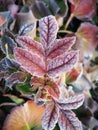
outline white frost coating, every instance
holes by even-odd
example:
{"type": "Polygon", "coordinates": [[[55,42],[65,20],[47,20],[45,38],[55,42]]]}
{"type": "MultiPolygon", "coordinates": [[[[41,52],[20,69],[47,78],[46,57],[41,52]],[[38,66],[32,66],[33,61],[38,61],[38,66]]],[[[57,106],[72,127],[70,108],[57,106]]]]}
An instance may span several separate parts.
{"type": "Polygon", "coordinates": [[[85,95],[81,94],[79,95],[78,95],[68,98],[64,100],[57,101],[60,108],[61,109],[63,110],[76,109],[82,105],[84,101],[84,96],[85,95]]]}
{"type": "Polygon", "coordinates": [[[56,107],[55,107],[53,103],[49,104],[48,104],[45,110],[42,121],[42,126],[44,130],[53,130],[58,120],[59,113],[58,115],[59,111],[60,110],[56,107]]]}
{"type": "Polygon", "coordinates": [[[39,21],[40,33],[40,41],[43,45],[45,48],[52,46],[50,45],[53,44],[56,38],[57,33],[58,29],[58,25],[56,20],[54,16],[51,15],[43,18],[39,21]]]}

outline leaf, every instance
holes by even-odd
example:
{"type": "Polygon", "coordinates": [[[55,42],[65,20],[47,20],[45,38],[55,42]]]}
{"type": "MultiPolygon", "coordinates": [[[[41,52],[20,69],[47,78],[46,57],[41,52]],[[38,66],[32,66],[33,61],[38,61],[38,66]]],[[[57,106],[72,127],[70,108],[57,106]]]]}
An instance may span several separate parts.
{"type": "Polygon", "coordinates": [[[73,67],[77,61],[78,59],[78,51],[68,52],[64,53],[63,51],[68,51],[74,43],[75,41],[75,37],[70,37],[64,38],[64,42],[63,40],[59,40],[56,44],[55,41],[55,39],[57,34],[58,28],[57,23],[55,17],[50,15],[41,19],[39,22],[40,30],[40,40],[42,44],[39,43],[33,40],[26,36],[18,36],[16,39],[20,46],[21,46],[26,49],[24,49],[17,47],[14,49],[14,53],[16,60],[21,66],[24,69],[32,75],[35,76],[45,76],[43,75],[55,76],[67,71],[73,67]],[[55,55],[57,57],[55,58],[51,57],[51,55],[55,55]],[[50,53],[51,61],[48,56],[50,53]]]}
{"type": "Polygon", "coordinates": [[[66,37],[62,39],[58,39],[52,46],[50,49],[50,51],[48,55],[48,59],[49,57],[51,59],[56,57],[64,53],[70,49],[71,49],[71,48],[73,45],[74,43],[75,45],[76,37],[74,36],[70,37],[66,37]]]}
{"type": "Polygon", "coordinates": [[[28,23],[30,24],[25,24],[25,25],[21,27],[18,33],[20,35],[26,35],[27,34],[34,29],[35,24],[33,23],[28,23]]]}
{"type": "Polygon", "coordinates": [[[78,64],[77,66],[72,69],[68,72],[66,74],[66,83],[69,84],[71,82],[73,82],[79,79],[81,76],[83,72],[83,68],[82,68],[81,64],[78,64]]]}
{"type": "Polygon", "coordinates": [[[55,41],[58,29],[58,26],[56,20],[54,16],[50,15],[50,16],[42,18],[39,22],[40,32],[40,41],[43,45],[46,50],[47,47],[47,50],[50,46],[51,48],[51,46],[54,42],[55,41]]]}
{"type": "Polygon", "coordinates": [[[76,18],[77,17],[79,19],[87,19],[92,20],[93,16],[94,17],[96,10],[96,0],[85,0],[87,1],[83,0],[69,0],[69,1],[72,5],[72,12],[76,18]]]}
{"type": "Polygon", "coordinates": [[[43,115],[42,122],[42,126],[44,130],[53,130],[58,120],[58,115],[59,117],[58,113],[59,111],[57,107],[52,103],[51,103],[47,105],[45,111],[43,115]]]}
{"type": "Polygon", "coordinates": [[[21,66],[23,68],[29,73],[32,75],[37,76],[41,76],[45,74],[45,67],[44,62],[42,58],[41,56],[40,58],[37,54],[33,54],[32,52],[32,54],[26,50],[22,49],[17,47],[17,48],[14,49],[14,52],[15,58],[17,61],[21,66]]]}
{"type": "Polygon", "coordinates": [[[75,34],[80,37],[86,41],[87,46],[91,46],[93,50],[94,48],[95,50],[96,45],[97,47],[98,41],[98,36],[97,38],[98,34],[98,27],[97,26],[92,24],[88,22],[83,22],[85,23],[82,23],[78,29],[77,33],[75,34]]]}
{"type": "Polygon", "coordinates": [[[5,35],[4,35],[1,40],[1,48],[5,55],[6,54],[7,56],[7,52],[9,54],[13,54],[13,50],[16,45],[16,44],[13,39],[12,39],[9,37],[5,35]]]}
{"type": "Polygon", "coordinates": [[[48,81],[50,82],[45,84],[47,84],[45,87],[45,88],[52,97],[59,98],[60,93],[59,88],[59,86],[53,81],[48,81]]]}
{"type": "Polygon", "coordinates": [[[47,78],[38,78],[36,77],[32,78],[30,84],[33,85],[32,90],[36,90],[38,88],[45,88],[43,89],[47,90],[48,94],[51,96],[56,97],[54,98],[59,98],[60,93],[59,88],[59,86],[52,80],[47,76],[47,78]]]}
{"type": "Polygon", "coordinates": [[[0,27],[5,23],[5,19],[1,16],[0,17],[0,27]]]}
{"type": "Polygon", "coordinates": [[[19,44],[20,45],[32,53],[35,53],[39,55],[39,56],[43,56],[44,55],[44,51],[42,45],[36,41],[35,41],[29,37],[25,36],[18,36],[16,39],[16,40],[19,44]]]}
{"type": "Polygon", "coordinates": [[[28,0],[30,1],[26,0],[25,0],[25,4],[30,6],[34,1],[35,3],[35,0],[28,0]]]}
{"type": "Polygon", "coordinates": [[[70,52],[63,54],[65,55],[61,55],[49,61],[47,68],[48,72],[49,75],[52,76],[56,76],[68,71],[70,70],[68,69],[72,69],[76,63],[78,59],[78,51],[72,51],[74,52],[70,52]]]}
{"type": "Polygon", "coordinates": [[[34,15],[37,19],[39,19],[46,16],[50,15],[52,13],[50,11],[43,1],[36,1],[32,4],[31,9],[34,15]]]}
{"type": "Polygon", "coordinates": [[[8,74],[7,71],[2,72],[1,70],[0,72],[0,82],[3,78],[7,77],[8,74]]]}
{"type": "Polygon", "coordinates": [[[12,69],[15,68],[17,69],[21,66],[13,59],[11,59],[7,57],[5,58],[5,62],[8,67],[8,68],[12,69]]]}
{"type": "MultiPolygon", "coordinates": [[[[57,14],[61,16],[65,16],[65,18],[68,12],[68,8],[67,1],[60,0],[59,2],[59,0],[55,0],[55,1],[59,7],[60,8],[57,13],[57,14]]],[[[51,1],[52,1],[53,0],[51,0],[51,1]]],[[[52,3],[52,5],[53,5],[53,4],[52,3]]],[[[56,14],[55,13],[55,15],[56,15],[56,14]]]]}
{"type": "Polygon", "coordinates": [[[41,126],[41,120],[44,109],[44,106],[42,106],[38,107],[33,101],[29,101],[27,102],[22,106],[20,106],[13,108],[11,112],[7,117],[4,123],[3,130],[29,130],[35,126],[41,126]]]}
{"type": "Polygon", "coordinates": [[[20,30],[20,34],[21,33],[24,33],[22,32],[21,31],[23,31],[23,27],[25,30],[24,30],[26,33],[26,35],[31,36],[32,36],[33,39],[36,35],[36,19],[33,14],[31,10],[28,8],[26,12],[20,12],[16,14],[16,20],[14,30],[16,33],[19,33],[20,30]],[[29,30],[30,28],[31,30],[31,26],[28,25],[30,25],[34,24],[34,26],[32,26],[33,29],[31,31],[27,30],[29,31],[26,31],[27,27],[29,26],[29,30]]]}
{"type": "Polygon", "coordinates": [[[82,105],[84,101],[84,96],[85,95],[81,94],[79,95],[78,95],[65,99],[62,101],[63,100],[57,101],[56,101],[59,106],[59,108],[63,110],[76,109],[82,105]]]}
{"type": "MultiPolygon", "coordinates": [[[[7,23],[9,19],[10,13],[10,11],[1,11],[0,14],[0,28],[3,29],[5,28],[7,23]]],[[[1,8],[2,2],[0,5],[0,10],[1,8]]]]}
{"type": "Polygon", "coordinates": [[[79,57],[80,61],[82,61],[83,63],[84,57],[88,58],[89,61],[92,57],[93,56],[93,52],[94,52],[96,47],[98,43],[98,36],[97,38],[98,32],[98,28],[97,26],[92,24],[88,22],[85,22],[81,24],[76,33],[77,39],[76,44],[73,46],[75,49],[79,49],[80,51],[80,59],[79,57]]]}
{"type": "Polygon", "coordinates": [[[23,95],[32,95],[32,93],[33,93],[31,89],[31,85],[29,84],[18,84],[20,85],[16,85],[16,87],[17,91],[21,93],[23,95]]]}
{"type": "Polygon", "coordinates": [[[3,58],[0,62],[0,71],[8,71],[8,68],[6,64],[6,58],[3,58]]]}
{"type": "Polygon", "coordinates": [[[74,91],[78,91],[76,90],[82,91],[80,90],[84,91],[82,90],[87,90],[87,91],[92,88],[92,84],[90,80],[88,79],[86,75],[82,75],[77,81],[73,83],[73,87],[74,91]]]}
{"type": "Polygon", "coordinates": [[[61,130],[83,130],[82,125],[81,123],[72,111],[68,110],[62,111],[61,109],[60,114],[58,121],[58,122],[60,129],[61,130]]]}
{"type": "Polygon", "coordinates": [[[33,77],[33,79],[32,77],[30,82],[31,86],[34,85],[44,85],[45,83],[44,79],[42,78],[37,77],[33,77]]]}
{"type": "MultiPolygon", "coordinates": [[[[47,2],[48,7],[53,15],[55,15],[59,12],[60,8],[57,3],[56,0],[49,0],[49,2],[47,2]]],[[[64,3],[63,2],[63,4],[64,4],[64,3]]]]}
{"type": "Polygon", "coordinates": [[[4,94],[4,96],[9,98],[14,102],[18,104],[20,104],[24,103],[24,99],[18,97],[14,95],[8,94],[4,94]]]}
{"type": "Polygon", "coordinates": [[[32,7],[31,7],[33,14],[34,12],[34,16],[38,19],[39,19],[46,16],[51,15],[51,14],[55,16],[58,15],[62,16],[62,17],[66,16],[66,15],[68,11],[68,7],[67,2],[65,2],[62,0],[61,1],[57,0],[47,0],[49,1],[45,0],[38,0],[40,1],[36,1],[34,2],[33,0],[32,7]]]}
{"type": "Polygon", "coordinates": [[[18,72],[20,71],[12,73],[9,77],[5,79],[5,82],[6,80],[5,85],[10,88],[15,84],[17,83],[21,83],[25,82],[26,78],[26,74],[23,72],[18,72]]]}

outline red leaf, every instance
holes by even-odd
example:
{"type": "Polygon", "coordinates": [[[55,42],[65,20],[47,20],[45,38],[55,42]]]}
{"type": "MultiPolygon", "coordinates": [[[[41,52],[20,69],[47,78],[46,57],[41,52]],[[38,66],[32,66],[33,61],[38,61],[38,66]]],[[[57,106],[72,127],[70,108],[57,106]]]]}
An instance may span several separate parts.
{"type": "Polygon", "coordinates": [[[51,82],[46,86],[45,87],[49,94],[53,97],[59,98],[60,93],[58,85],[54,82],[53,81],[49,81],[51,82]]]}
{"type": "Polygon", "coordinates": [[[78,59],[78,51],[74,51],[72,52],[66,53],[63,55],[61,55],[57,57],[52,60],[50,60],[48,66],[47,65],[48,74],[51,76],[56,76],[68,71],[68,70],[73,68],[73,67],[76,63],[78,59]]]}
{"type": "Polygon", "coordinates": [[[31,79],[30,84],[33,85],[44,85],[44,79],[43,78],[35,77],[31,79]]]}
{"type": "Polygon", "coordinates": [[[55,41],[58,29],[57,21],[56,20],[54,16],[50,15],[50,16],[42,18],[39,22],[40,32],[40,40],[44,47],[45,48],[50,47],[54,42],[55,41]]]}
{"type": "Polygon", "coordinates": [[[60,130],[83,130],[82,125],[81,123],[72,111],[68,110],[64,111],[60,111],[60,115],[58,121],[58,125],[59,123],[60,130]]]}
{"type": "Polygon", "coordinates": [[[59,109],[52,103],[51,103],[47,105],[45,111],[43,115],[42,122],[42,126],[44,130],[53,130],[58,120],[58,114],[59,116],[58,112],[59,114],[59,109]]]}
{"type": "Polygon", "coordinates": [[[32,75],[37,76],[41,76],[45,74],[45,65],[42,57],[40,57],[36,54],[33,54],[32,52],[32,54],[26,50],[16,47],[14,50],[14,54],[17,61],[21,66],[23,68],[32,75]]]}
{"type": "Polygon", "coordinates": [[[74,82],[75,81],[80,77],[81,77],[81,76],[83,72],[83,66],[82,68],[81,64],[79,64],[76,66],[68,72],[66,74],[66,83],[74,82]]]}
{"type": "Polygon", "coordinates": [[[55,76],[67,71],[72,68],[77,61],[78,57],[78,52],[76,52],[76,51],[64,54],[65,52],[66,51],[71,48],[75,41],[75,37],[68,37],[61,40],[58,40],[55,44],[56,33],[57,35],[58,28],[56,20],[54,16],[48,16],[43,18],[42,18],[39,23],[40,27],[40,39],[43,44],[43,46],[41,46],[41,44],[25,36],[17,37],[16,39],[22,47],[23,47],[27,50],[16,48],[15,51],[15,57],[17,61],[22,67],[23,68],[32,75],[37,76],[42,76],[46,74],[51,76],[55,76]],[[52,58],[50,61],[49,58],[52,58]],[[44,46],[44,50],[43,48],[44,46]],[[64,55],[61,55],[62,54],[64,55]]]}
{"type": "Polygon", "coordinates": [[[80,19],[90,18],[89,19],[91,20],[95,14],[96,10],[96,0],[85,0],[87,1],[83,0],[69,0],[69,1],[72,5],[72,12],[74,15],[75,16],[80,19]]]}
{"type": "Polygon", "coordinates": [[[38,85],[41,89],[42,88],[46,89],[49,95],[53,97],[59,98],[60,93],[58,85],[48,77],[46,78],[39,78],[35,77],[32,79],[31,80],[30,84],[33,85],[33,88],[31,88],[35,90],[37,87],[38,85]]]}
{"type": "Polygon", "coordinates": [[[53,58],[58,56],[64,53],[70,49],[73,45],[74,43],[75,45],[76,37],[74,36],[70,37],[66,37],[62,39],[57,40],[50,49],[50,51],[48,55],[48,58],[52,59],[53,58]]]}
{"type": "Polygon", "coordinates": [[[5,23],[5,19],[1,16],[0,17],[0,26],[1,26],[5,23]]]}
{"type": "Polygon", "coordinates": [[[87,46],[91,45],[93,45],[91,46],[95,48],[97,46],[98,42],[98,27],[97,26],[92,24],[88,22],[83,22],[85,23],[82,23],[77,32],[76,35],[82,38],[86,41],[87,41],[89,45],[87,46]],[[88,32],[89,32],[89,33],[88,34],[88,32]]]}
{"type": "Polygon", "coordinates": [[[79,49],[80,51],[80,56],[79,60],[83,62],[84,58],[84,57],[88,57],[90,60],[92,56],[94,51],[95,51],[95,49],[98,44],[98,36],[97,38],[98,32],[98,27],[97,26],[87,22],[83,22],[85,23],[82,23],[76,33],[77,39],[76,44],[74,46],[75,49],[79,49]]]}
{"type": "Polygon", "coordinates": [[[41,56],[45,55],[44,54],[44,51],[42,45],[36,41],[35,41],[29,37],[25,36],[18,36],[16,39],[17,42],[23,47],[32,53],[35,53],[41,56]]]}
{"type": "Polygon", "coordinates": [[[57,101],[57,103],[59,106],[59,108],[63,110],[76,109],[82,105],[84,101],[84,95],[82,94],[78,95],[77,95],[73,97],[68,98],[62,101],[63,100],[57,101]]]}

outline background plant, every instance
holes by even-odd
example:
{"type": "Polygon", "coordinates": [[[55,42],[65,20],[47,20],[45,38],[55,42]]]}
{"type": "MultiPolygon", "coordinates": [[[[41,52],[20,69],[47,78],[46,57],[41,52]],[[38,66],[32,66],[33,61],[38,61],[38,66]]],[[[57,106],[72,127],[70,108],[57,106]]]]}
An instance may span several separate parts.
{"type": "Polygon", "coordinates": [[[0,45],[1,48],[0,53],[0,95],[0,125],[1,129],[7,129],[11,130],[11,126],[14,130],[16,125],[16,129],[41,129],[41,120],[43,111],[49,111],[48,115],[44,114],[43,119],[46,124],[42,124],[43,129],[59,129],[58,124],[60,127],[60,129],[65,129],[66,125],[62,125],[61,121],[63,117],[65,122],[65,120],[72,122],[70,128],[74,127],[74,118],[78,122],[74,129],[78,129],[81,125],[81,124],[75,116],[75,114],[71,111],[67,111],[70,109],[76,109],[74,111],[82,123],[83,129],[97,129],[98,125],[97,116],[98,103],[97,96],[97,73],[98,67],[97,58],[98,32],[97,1],[92,0],[84,2],[84,0],[76,1],[71,0],[65,1],[50,0],[46,1],[45,0],[41,1],[40,0],[18,1],[9,0],[5,2],[1,0],[2,3],[0,9],[0,40],[1,38],[0,45]],[[82,92],[85,96],[85,101],[83,98],[83,95],[80,94],[78,101],[80,105],[76,104],[76,98],[74,95],[78,94],[82,92]],[[35,114],[33,113],[37,108],[40,112],[35,118],[28,115],[35,114]],[[24,119],[20,124],[18,128],[16,123],[11,121],[19,120],[19,114],[21,120],[24,119]],[[67,115],[73,116],[73,120],[69,119],[67,115]],[[25,103],[23,106],[16,107],[15,106],[25,103]],[[5,121],[5,119],[9,112],[11,113],[5,121]],[[68,105],[73,102],[75,102],[73,106],[68,105]],[[55,15],[55,18],[47,15],[55,15]],[[40,20],[44,16],[49,16],[47,17],[40,20]],[[28,113],[26,118],[24,113],[28,113]],[[40,107],[35,106],[35,101],[38,106],[40,107]],[[82,106],[78,109],[77,109],[81,104],[82,106]],[[76,61],[79,56],[78,62],[76,61]],[[15,107],[13,110],[11,110],[14,106],[15,107]],[[49,26],[47,28],[47,22],[49,26]],[[20,56],[23,60],[20,60],[20,56]],[[37,61],[40,61],[39,65],[37,61]],[[63,102],[62,99],[66,99],[63,102]],[[53,114],[55,116],[49,116],[53,114]],[[84,104],[82,104],[84,100],[84,104]],[[47,121],[45,120],[47,117],[47,121]]]}

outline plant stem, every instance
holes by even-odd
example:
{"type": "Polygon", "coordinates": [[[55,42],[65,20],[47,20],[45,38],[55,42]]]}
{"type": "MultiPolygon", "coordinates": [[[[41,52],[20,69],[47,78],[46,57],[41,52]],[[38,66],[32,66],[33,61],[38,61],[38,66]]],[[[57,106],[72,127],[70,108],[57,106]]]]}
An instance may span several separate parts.
{"type": "Polygon", "coordinates": [[[65,31],[67,29],[70,23],[74,16],[74,14],[72,12],[68,20],[65,25],[65,31]]]}
{"type": "Polygon", "coordinates": [[[73,32],[72,31],[64,30],[59,30],[58,33],[64,33],[73,34],[73,32]]]}
{"type": "Polygon", "coordinates": [[[16,106],[18,104],[14,103],[10,103],[7,102],[0,104],[0,107],[7,106],[16,106]]]}

